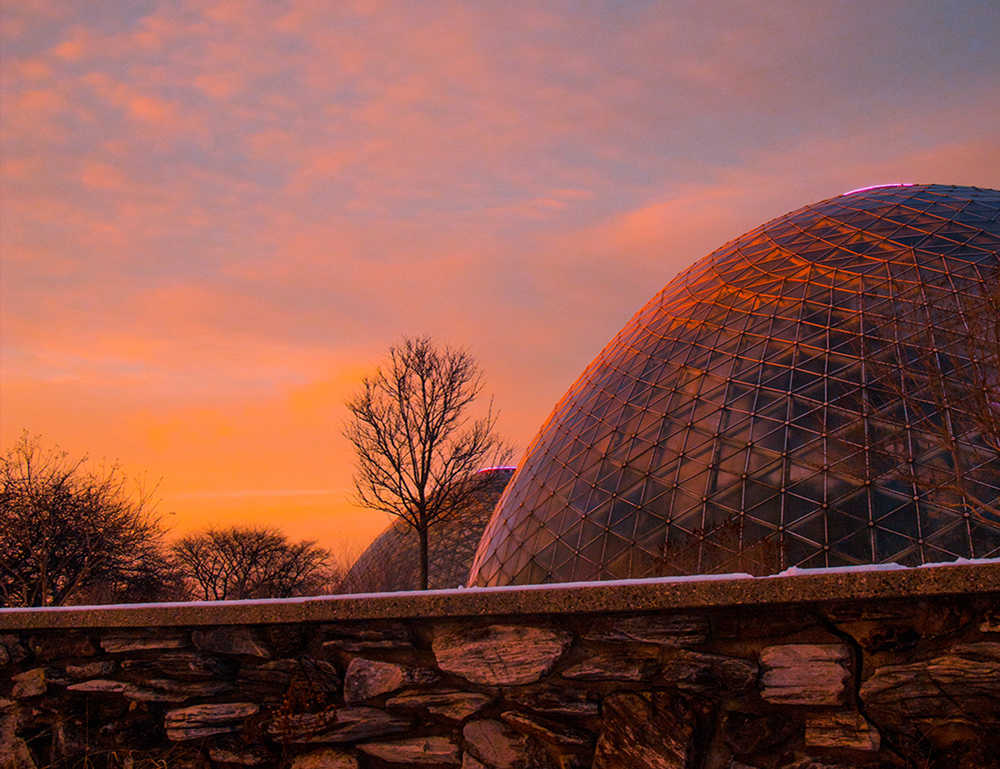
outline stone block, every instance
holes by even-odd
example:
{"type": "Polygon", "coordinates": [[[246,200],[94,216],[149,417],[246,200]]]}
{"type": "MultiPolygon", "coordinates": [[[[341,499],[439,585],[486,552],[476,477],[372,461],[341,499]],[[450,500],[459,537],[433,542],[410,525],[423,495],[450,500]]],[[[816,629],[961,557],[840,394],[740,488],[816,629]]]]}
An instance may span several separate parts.
{"type": "Polygon", "coordinates": [[[151,630],[133,630],[113,632],[103,636],[100,642],[102,648],[106,653],[117,654],[154,650],[177,649],[186,647],[190,645],[190,640],[187,632],[162,628],[156,628],[151,630]]]}
{"type": "MultiPolygon", "coordinates": [[[[239,674],[240,684],[255,688],[278,691],[283,693],[300,670],[300,661],[293,659],[273,660],[260,665],[242,665],[239,674]]],[[[336,670],[326,662],[330,670],[336,670]]]]}
{"type": "Polygon", "coordinates": [[[27,650],[22,645],[18,636],[11,634],[0,634],[0,667],[10,664],[17,664],[25,659],[28,654],[27,650]]]}
{"type": "Polygon", "coordinates": [[[575,689],[568,686],[544,684],[533,687],[506,692],[503,699],[508,705],[521,710],[527,710],[545,715],[575,718],[598,716],[600,710],[600,702],[597,694],[583,689],[575,689]]]}
{"type": "Polygon", "coordinates": [[[113,660],[107,660],[103,661],[96,661],[75,665],[70,664],[66,666],[65,671],[68,676],[73,679],[90,679],[104,677],[111,674],[115,670],[116,664],[113,660]]]}
{"type": "Polygon", "coordinates": [[[437,715],[452,721],[462,721],[470,717],[492,702],[493,698],[483,694],[453,690],[404,692],[386,701],[386,708],[391,711],[395,710],[422,715],[437,715]]]}
{"type": "Polygon", "coordinates": [[[355,742],[409,731],[413,725],[410,718],[392,715],[383,710],[369,707],[347,707],[319,714],[302,714],[275,718],[267,726],[267,733],[275,739],[295,743],[334,743],[355,742]]]}
{"type": "Polygon", "coordinates": [[[882,624],[870,629],[861,636],[859,642],[863,650],[868,654],[874,654],[884,652],[898,654],[907,652],[914,648],[920,639],[918,632],[913,627],[895,624],[882,624]]]}
{"type": "Polygon", "coordinates": [[[623,642],[635,642],[677,647],[695,646],[704,643],[709,631],[709,626],[706,618],[699,616],[675,615],[671,616],[655,615],[640,615],[636,616],[612,617],[598,621],[581,636],[587,640],[618,643],[623,642]]]}
{"type": "Polygon", "coordinates": [[[394,691],[409,685],[424,685],[434,683],[440,679],[440,675],[432,670],[406,667],[399,664],[356,658],[350,662],[345,678],[344,689],[344,700],[350,705],[358,704],[382,694],[394,691]]]}
{"type": "Polygon", "coordinates": [[[797,705],[840,705],[846,702],[846,685],[850,675],[851,651],[845,644],[790,644],[767,647],[761,651],[760,662],[764,670],[761,680],[761,697],[767,701],[776,704],[797,705]]]}
{"type": "Polygon", "coordinates": [[[805,742],[808,747],[835,748],[843,748],[869,752],[879,751],[880,745],[880,734],[860,713],[852,711],[815,713],[806,717],[805,742]]]}
{"type": "Polygon", "coordinates": [[[197,630],[192,633],[192,639],[196,647],[202,651],[219,654],[251,656],[268,659],[272,656],[271,651],[261,638],[248,627],[240,626],[225,626],[207,630],[197,630]]]}
{"type": "Polygon", "coordinates": [[[354,756],[333,748],[323,747],[312,751],[308,753],[296,756],[291,761],[291,769],[359,769],[358,761],[354,756]]]}
{"type": "Polygon", "coordinates": [[[86,657],[94,656],[98,651],[87,635],[81,633],[63,632],[62,633],[30,637],[28,644],[38,662],[47,662],[57,660],[63,661],[67,658],[86,657]]]}
{"type": "Polygon", "coordinates": [[[24,699],[41,695],[45,693],[48,686],[46,668],[35,668],[13,676],[11,680],[13,681],[12,696],[15,700],[24,699]]]}
{"type": "Polygon", "coordinates": [[[562,677],[570,680],[593,681],[609,680],[618,681],[652,681],[660,672],[661,664],[658,658],[645,656],[629,656],[620,653],[597,654],[561,672],[562,677]]]}
{"type": "Polygon", "coordinates": [[[723,735],[726,745],[736,754],[741,756],[770,751],[786,742],[800,732],[801,726],[797,721],[781,716],[769,716],[732,711],[726,714],[723,726],[723,735]]]}
{"type": "Polygon", "coordinates": [[[128,700],[143,702],[183,702],[189,699],[208,697],[232,691],[236,688],[230,683],[222,681],[178,681],[171,679],[148,679],[139,684],[129,683],[124,690],[124,695],[128,700]]]}
{"type": "Polygon", "coordinates": [[[952,654],[972,660],[978,660],[986,662],[995,662],[1000,663],[1000,642],[994,641],[983,641],[981,642],[957,644],[950,650],[952,654]]]}
{"type": "Polygon", "coordinates": [[[677,697],[665,692],[629,692],[609,695],[604,699],[602,725],[592,769],[688,769],[692,757],[696,735],[696,715],[677,697]]]}
{"type": "Polygon", "coordinates": [[[408,627],[403,623],[391,622],[378,627],[343,625],[325,625],[322,631],[327,640],[322,641],[323,650],[354,652],[376,649],[396,650],[413,648],[411,634],[408,627]]]}
{"type": "Polygon", "coordinates": [[[259,712],[259,706],[254,703],[226,703],[222,704],[205,704],[167,711],[164,723],[168,740],[183,741],[221,734],[231,733],[241,729],[244,721],[259,712]]]}
{"type": "Polygon", "coordinates": [[[463,736],[466,746],[466,756],[470,756],[477,762],[488,769],[555,769],[552,761],[547,753],[535,739],[508,726],[500,721],[492,719],[481,719],[467,722],[463,730],[463,736]]]}
{"type": "Polygon", "coordinates": [[[504,711],[500,717],[501,721],[523,733],[531,735],[542,741],[559,747],[571,749],[586,749],[593,746],[594,741],[591,735],[579,729],[574,729],[550,720],[537,718],[518,711],[504,711]]]}
{"type": "Polygon", "coordinates": [[[25,708],[19,704],[8,700],[0,699],[0,767],[7,769],[38,769],[25,741],[17,735],[20,726],[27,721],[25,708]]]}
{"type": "Polygon", "coordinates": [[[984,613],[979,624],[979,631],[985,633],[1000,633],[1000,608],[994,608],[984,613]]]}
{"type": "Polygon", "coordinates": [[[261,766],[274,765],[276,762],[264,745],[256,744],[245,745],[238,739],[223,740],[212,743],[208,749],[209,756],[213,762],[246,766],[261,766]]]}
{"type": "Polygon", "coordinates": [[[183,680],[206,680],[214,678],[228,678],[234,676],[238,668],[238,663],[233,660],[191,652],[175,652],[161,655],[154,664],[166,676],[183,680]]]}
{"type": "Polygon", "coordinates": [[[433,650],[439,667],[444,671],[458,675],[474,683],[486,685],[520,685],[534,683],[550,671],[572,642],[572,635],[567,632],[527,626],[492,625],[478,628],[461,627],[450,630],[437,630],[433,640],[433,650]]]}
{"type": "Polygon", "coordinates": [[[407,738],[383,742],[364,743],[357,746],[361,752],[392,763],[411,765],[433,764],[458,765],[462,763],[460,746],[453,738],[441,736],[407,738]]]}
{"type": "Polygon", "coordinates": [[[662,667],[661,676],[667,684],[688,691],[711,696],[738,696],[750,690],[756,685],[759,669],[756,661],[727,656],[686,651],[680,651],[677,655],[666,661],[662,667]]]}
{"type": "Polygon", "coordinates": [[[127,687],[126,683],[118,681],[105,679],[96,679],[69,685],[67,689],[73,691],[104,693],[121,693],[125,691],[127,687]]]}
{"type": "Polygon", "coordinates": [[[122,671],[127,671],[132,674],[137,674],[144,675],[148,674],[153,675],[152,671],[157,670],[158,657],[150,659],[123,659],[116,661],[122,671]]]}
{"type": "Polygon", "coordinates": [[[332,701],[340,695],[341,679],[335,667],[327,661],[308,658],[275,660],[255,666],[244,664],[240,670],[238,683],[242,691],[264,700],[281,700],[290,690],[295,689],[296,696],[306,696],[318,701],[332,701]]]}
{"type": "Polygon", "coordinates": [[[900,665],[889,665],[877,668],[874,674],[862,685],[860,695],[872,717],[902,724],[905,719],[920,718],[946,720],[963,719],[982,724],[1000,724],[1000,641],[956,645],[949,652],[927,660],[900,665]]]}

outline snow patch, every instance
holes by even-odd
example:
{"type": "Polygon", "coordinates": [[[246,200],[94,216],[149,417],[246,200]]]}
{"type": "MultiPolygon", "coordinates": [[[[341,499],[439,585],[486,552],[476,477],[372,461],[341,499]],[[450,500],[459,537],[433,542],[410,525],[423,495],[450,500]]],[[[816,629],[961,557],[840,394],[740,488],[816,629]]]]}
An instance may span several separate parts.
{"type": "Polygon", "coordinates": [[[388,598],[450,596],[484,593],[493,593],[602,587],[623,587],[645,585],[666,585],[687,583],[782,578],[787,577],[932,568],[962,565],[977,565],[1000,564],[1000,558],[978,559],[959,558],[953,561],[928,563],[913,568],[894,563],[812,568],[791,567],[779,573],[762,577],[755,577],[745,573],[711,574],[614,580],[489,587],[475,587],[434,590],[421,590],[343,595],[307,596],[279,599],[261,599],[156,603],[111,604],[71,606],[0,608],[0,615],[29,612],[102,611],[127,611],[153,608],[178,609],[209,606],[225,606],[244,607],[259,605],[300,604],[319,601],[345,601],[363,598],[388,598]]]}

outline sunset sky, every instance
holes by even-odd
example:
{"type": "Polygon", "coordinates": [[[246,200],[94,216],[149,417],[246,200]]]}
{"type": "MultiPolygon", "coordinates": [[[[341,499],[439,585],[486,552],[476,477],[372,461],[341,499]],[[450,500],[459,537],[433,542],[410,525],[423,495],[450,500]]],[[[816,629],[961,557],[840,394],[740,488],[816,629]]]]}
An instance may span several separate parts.
{"type": "Polygon", "coordinates": [[[361,548],[386,525],[387,517],[351,506],[352,449],[341,434],[345,398],[394,341],[422,333],[470,350],[482,364],[503,431],[522,452],[561,395],[625,322],[680,269],[756,225],[811,202],[879,182],[915,182],[1000,187],[1000,3],[995,0],[828,0],[672,2],[329,2],[325,0],[0,0],[0,447],[7,451],[24,429],[75,454],[113,460],[155,485],[175,534],[210,523],[265,522],[338,550],[361,548]]]}

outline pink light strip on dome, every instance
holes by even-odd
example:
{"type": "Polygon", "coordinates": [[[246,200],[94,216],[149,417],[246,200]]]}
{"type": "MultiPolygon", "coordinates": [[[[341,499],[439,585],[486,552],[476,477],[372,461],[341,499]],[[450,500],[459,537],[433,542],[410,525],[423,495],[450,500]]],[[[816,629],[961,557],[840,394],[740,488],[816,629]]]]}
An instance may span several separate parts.
{"type": "Polygon", "coordinates": [[[871,190],[880,188],[903,187],[916,186],[912,183],[891,183],[885,184],[873,185],[856,189],[841,194],[841,196],[845,196],[871,190]]]}

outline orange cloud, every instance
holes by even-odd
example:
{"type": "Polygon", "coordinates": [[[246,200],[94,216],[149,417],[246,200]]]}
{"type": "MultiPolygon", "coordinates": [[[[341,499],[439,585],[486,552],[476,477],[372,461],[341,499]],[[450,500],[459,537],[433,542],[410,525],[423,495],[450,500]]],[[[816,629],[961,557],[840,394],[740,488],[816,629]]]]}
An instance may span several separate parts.
{"type": "Polygon", "coordinates": [[[174,122],[176,118],[176,111],[174,106],[163,100],[153,96],[143,95],[134,95],[129,98],[128,105],[130,113],[134,116],[152,123],[174,122]]]}
{"type": "Polygon", "coordinates": [[[16,109],[26,116],[51,115],[63,111],[67,106],[67,99],[63,94],[55,90],[43,89],[26,90],[21,93],[16,109]]]}
{"type": "Polygon", "coordinates": [[[116,107],[124,110],[137,119],[171,130],[189,130],[195,126],[197,121],[193,120],[183,123],[178,106],[156,95],[141,92],[127,83],[114,80],[103,73],[92,72],[83,76],[82,81],[92,87],[97,94],[116,107]]]}
{"type": "Polygon", "coordinates": [[[76,35],[70,39],[64,41],[52,49],[53,54],[61,59],[75,61],[82,59],[87,49],[88,40],[83,35],[76,35]]]}
{"type": "Polygon", "coordinates": [[[52,67],[42,59],[37,58],[15,62],[13,68],[18,76],[28,80],[38,81],[49,79],[52,74],[52,67]]]}
{"type": "Polygon", "coordinates": [[[215,73],[208,75],[196,76],[193,82],[196,87],[208,96],[218,99],[227,99],[234,95],[238,89],[240,84],[239,77],[232,73],[215,73]]]}
{"type": "Polygon", "coordinates": [[[120,169],[105,163],[93,161],[86,161],[82,172],[81,179],[86,186],[101,189],[122,191],[128,189],[129,185],[128,181],[120,169]]]}

